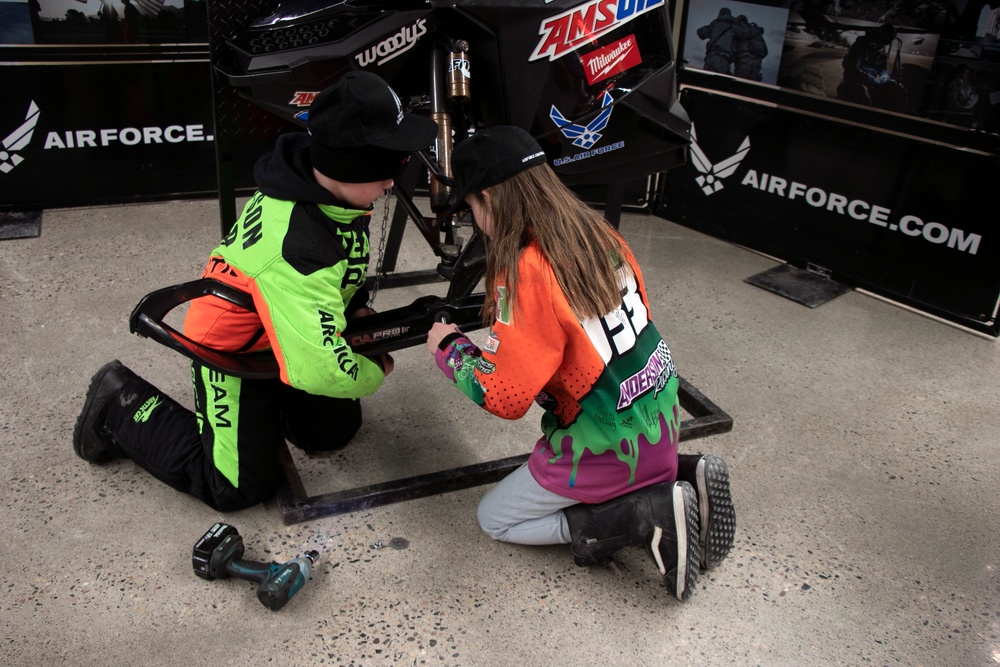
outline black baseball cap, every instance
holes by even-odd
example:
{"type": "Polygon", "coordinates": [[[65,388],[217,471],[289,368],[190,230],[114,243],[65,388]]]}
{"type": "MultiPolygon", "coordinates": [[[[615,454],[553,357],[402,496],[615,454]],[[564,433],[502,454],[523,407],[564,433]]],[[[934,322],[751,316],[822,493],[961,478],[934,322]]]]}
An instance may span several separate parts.
{"type": "Polygon", "coordinates": [[[311,136],[310,154],[313,166],[327,176],[345,182],[372,182],[398,176],[413,151],[429,147],[436,139],[438,128],[433,120],[404,112],[400,99],[384,79],[370,72],[354,71],[346,74],[332,86],[320,92],[309,107],[308,129],[311,136]]]}
{"type": "Polygon", "coordinates": [[[466,196],[502,182],[531,167],[546,163],[547,159],[543,149],[529,133],[519,126],[493,126],[480,130],[457,145],[452,151],[452,170],[455,183],[453,192],[457,199],[445,214],[450,215],[466,207],[464,200],[466,196]]]}

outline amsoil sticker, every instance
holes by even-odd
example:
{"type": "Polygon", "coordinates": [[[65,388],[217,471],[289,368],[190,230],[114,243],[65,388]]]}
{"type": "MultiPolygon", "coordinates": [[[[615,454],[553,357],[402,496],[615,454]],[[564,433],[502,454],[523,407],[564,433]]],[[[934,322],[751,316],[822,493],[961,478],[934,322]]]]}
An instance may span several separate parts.
{"type": "Polygon", "coordinates": [[[663,6],[663,0],[594,0],[543,20],[539,27],[540,39],[528,61],[546,58],[552,61],[578,49],[591,44],[598,38],[618,28],[643,14],[663,6]]]}

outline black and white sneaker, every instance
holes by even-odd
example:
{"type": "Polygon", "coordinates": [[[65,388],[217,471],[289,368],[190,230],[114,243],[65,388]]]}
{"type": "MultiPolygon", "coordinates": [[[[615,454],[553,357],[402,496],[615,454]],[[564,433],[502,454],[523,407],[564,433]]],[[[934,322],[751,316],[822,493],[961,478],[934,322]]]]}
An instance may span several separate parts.
{"type": "Polygon", "coordinates": [[[665,496],[662,500],[669,500],[669,504],[665,502],[653,502],[654,527],[647,546],[647,550],[659,569],[668,591],[680,601],[686,601],[694,591],[699,571],[698,516],[698,506],[696,492],[690,484],[684,481],[679,481],[666,485],[647,486],[648,492],[662,488],[665,496]]]}
{"type": "Polygon", "coordinates": [[[698,511],[697,495],[691,484],[683,481],[650,485],[599,504],[576,504],[563,509],[571,535],[574,560],[580,566],[608,564],[614,553],[627,546],[644,548],[656,566],[669,593],[683,602],[693,593],[699,572],[698,511]]]}
{"type": "Polygon", "coordinates": [[[736,526],[736,517],[730,489],[729,471],[725,462],[717,455],[679,455],[678,480],[686,481],[695,487],[698,497],[700,563],[702,568],[709,569],[717,566],[726,558],[733,546],[736,526]]]}

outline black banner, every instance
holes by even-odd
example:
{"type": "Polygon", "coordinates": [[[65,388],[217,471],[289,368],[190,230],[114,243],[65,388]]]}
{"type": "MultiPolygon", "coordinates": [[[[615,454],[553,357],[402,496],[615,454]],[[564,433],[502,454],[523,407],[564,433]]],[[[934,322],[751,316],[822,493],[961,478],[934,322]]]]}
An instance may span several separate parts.
{"type": "Polygon", "coordinates": [[[954,147],[703,90],[684,87],[681,100],[692,121],[694,138],[689,164],[673,171],[664,180],[658,212],[670,220],[783,259],[803,269],[812,264],[830,272],[833,278],[994,336],[1000,335],[995,317],[1000,291],[1000,224],[983,203],[1000,181],[1000,162],[990,153],[954,147]]]}
{"type": "Polygon", "coordinates": [[[5,91],[0,112],[0,207],[21,210],[216,195],[217,183],[209,64],[207,58],[112,61],[78,56],[76,62],[23,62],[0,68],[0,86],[5,91]]]}

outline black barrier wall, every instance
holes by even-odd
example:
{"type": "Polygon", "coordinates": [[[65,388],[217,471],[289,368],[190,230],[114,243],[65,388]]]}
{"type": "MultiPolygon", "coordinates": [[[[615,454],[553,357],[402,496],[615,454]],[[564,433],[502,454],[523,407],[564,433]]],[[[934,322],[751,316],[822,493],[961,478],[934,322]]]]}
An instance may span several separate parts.
{"type": "Polygon", "coordinates": [[[685,4],[681,26],[681,100],[693,123],[690,163],[665,177],[655,210],[671,220],[748,247],[984,333],[1000,337],[997,312],[1000,295],[999,228],[990,198],[1000,175],[1000,39],[1000,10],[980,0],[934,0],[922,3],[876,0],[832,4],[805,2],[734,2],[726,0],[693,0],[685,4]]]}
{"type": "MultiPolygon", "coordinates": [[[[655,181],[655,212],[701,231],[734,241],[986,333],[1000,335],[996,318],[1000,287],[996,224],[989,195],[997,182],[1000,139],[1000,9],[983,0],[860,0],[850,3],[690,0],[676,5],[681,101],[693,121],[694,139],[688,165],[677,169],[679,151],[665,151],[643,169],[662,172],[628,185],[625,201],[642,204],[655,181]]],[[[276,1],[189,0],[42,0],[0,4],[0,138],[0,211],[221,195],[223,229],[234,219],[234,193],[253,188],[252,163],[290,123],[261,110],[213,70],[210,57],[230,37],[276,7],[276,1]]],[[[630,68],[663,66],[648,46],[663,35],[635,31],[642,21],[623,20],[621,37],[598,50],[563,48],[554,35],[587,37],[555,29],[577,16],[586,30],[603,31],[594,1],[525,4],[514,41],[529,48],[522,57],[488,31],[466,31],[505,58],[486,57],[485,64],[510,68],[506,75],[519,82],[527,64],[555,63],[553,72],[564,74],[589,65],[582,105],[630,68]]],[[[653,95],[619,106],[609,126],[617,134],[624,117],[640,132],[615,142],[587,116],[582,129],[595,131],[590,148],[563,150],[557,168],[572,172],[649,142],[639,136],[676,140],[660,123],[672,115],[653,95]]],[[[563,143],[548,105],[530,106],[538,127],[548,127],[552,141],[563,143]]],[[[380,39],[359,45],[358,55],[397,52],[404,44],[380,39]]],[[[626,20],[661,4],[613,2],[626,20]]],[[[389,8],[423,12],[464,3],[396,3],[389,8]]],[[[514,110],[524,91],[515,85],[511,94],[486,107],[514,110]]],[[[475,11],[509,11],[509,3],[470,2],[475,11]]],[[[500,90],[498,80],[486,80],[486,90],[500,90]]],[[[562,114],[575,106],[559,101],[562,114]]]]}
{"type": "Polygon", "coordinates": [[[36,0],[0,3],[0,114],[0,210],[20,210],[214,195],[216,188],[205,3],[200,0],[36,0]]]}
{"type": "Polygon", "coordinates": [[[692,119],[694,139],[691,164],[675,171],[666,179],[660,211],[668,219],[776,256],[797,266],[822,270],[838,280],[859,286],[981,331],[997,335],[995,312],[1000,287],[1000,235],[995,216],[983,209],[984,194],[1000,183],[1000,165],[993,155],[879,131],[693,88],[684,88],[681,98],[692,119]]]}
{"type": "Polygon", "coordinates": [[[216,190],[214,137],[206,60],[167,62],[76,62],[72,64],[30,64],[0,68],[0,84],[6,92],[0,105],[0,134],[6,137],[0,159],[0,201],[3,207],[18,210],[143,201],[179,197],[214,196],[216,190]]]}

